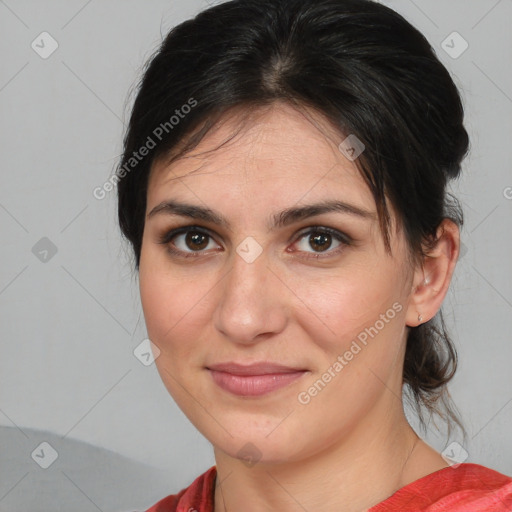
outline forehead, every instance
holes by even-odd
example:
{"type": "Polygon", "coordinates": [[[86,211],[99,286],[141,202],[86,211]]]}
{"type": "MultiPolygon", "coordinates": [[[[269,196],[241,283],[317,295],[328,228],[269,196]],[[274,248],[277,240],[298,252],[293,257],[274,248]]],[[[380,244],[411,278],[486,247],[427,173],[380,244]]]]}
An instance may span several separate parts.
{"type": "Polygon", "coordinates": [[[163,158],[154,162],[150,175],[148,191],[148,203],[159,200],[169,192],[190,194],[190,186],[202,191],[237,189],[238,193],[255,194],[273,197],[278,192],[296,202],[304,195],[320,197],[329,192],[341,192],[346,199],[351,198],[375,210],[373,198],[354,161],[349,160],[337,147],[346,137],[317,112],[306,108],[297,109],[286,103],[276,103],[268,107],[262,108],[250,113],[235,110],[225,115],[216,126],[201,141],[195,149],[169,164],[167,160],[163,158]]]}

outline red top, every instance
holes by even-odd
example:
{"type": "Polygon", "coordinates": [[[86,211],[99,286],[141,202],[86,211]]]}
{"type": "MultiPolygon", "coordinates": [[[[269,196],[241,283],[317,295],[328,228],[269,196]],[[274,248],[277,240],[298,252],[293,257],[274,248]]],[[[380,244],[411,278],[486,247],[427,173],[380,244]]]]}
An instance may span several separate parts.
{"type": "MultiPolygon", "coordinates": [[[[444,468],[404,486],[384,501],[372,507],[368,512],[512,512],[512,478],[483,466],[470,463],[465,463],[457,466],[444,468]]],[[[167,496],[145,512],[214,512],[214,494],[216,475],[216,465],[212,467],[197,478],[192,484],[175,495],[167,496]]]]}

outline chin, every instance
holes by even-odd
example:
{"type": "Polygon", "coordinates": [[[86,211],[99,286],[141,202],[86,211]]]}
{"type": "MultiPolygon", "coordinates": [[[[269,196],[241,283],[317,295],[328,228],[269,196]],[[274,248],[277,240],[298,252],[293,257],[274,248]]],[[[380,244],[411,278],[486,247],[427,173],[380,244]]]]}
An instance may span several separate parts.
{"type": "Polygon", "coordinates": [[[231,439],[226,443],[222,443],[215,445],[216,450],[220,450],[232,458],[237,459],[242,463],[249,467],[259,464],[279,464],[288,461],[294,460],[295,457],[300,458],[299,454],[290,452],[294,448],[290,443],[290,446],[281,444],[277,445],[268,441],[257,438],[251,439],[249,435],[245,437],[237,439],[231,439]]]}
{"type": "Polygon", "coordinates": [[[202,434],[211,442],[215,449],[243,462],[248,466],[258,463],[276,464],[294,460],[299,460],[307,455],[308,448],[299,442],[300,434],[304,432],[298,427],[296,432],[290,430],[290,425],[286,429],[284,425],[278,426],[275,430],[258,428],[248,417],[245,421],[241,419],[234,424],[223,422],[222,424],[228,433],[223,428],[221,434],[218,430],[211,432],[211,423],[208,424],[208,432],[201,430],[202,434]]]}

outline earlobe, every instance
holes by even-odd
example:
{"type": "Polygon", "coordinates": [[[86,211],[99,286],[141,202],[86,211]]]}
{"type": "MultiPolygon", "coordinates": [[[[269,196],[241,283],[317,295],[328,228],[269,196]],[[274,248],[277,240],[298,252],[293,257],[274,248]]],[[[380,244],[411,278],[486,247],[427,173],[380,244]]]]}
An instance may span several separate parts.
{"type": "Polygon", "coordinates": [[[436,235],[437,239],[435,245],[427,250],[422,262],[415,270],[406,318],[406,324],[411,327],[415,327],[432,319],[439,310],[448,290],[459,253],[460,240],[459,227],[449,219],[444,219],[438,228],[436,235]]]}

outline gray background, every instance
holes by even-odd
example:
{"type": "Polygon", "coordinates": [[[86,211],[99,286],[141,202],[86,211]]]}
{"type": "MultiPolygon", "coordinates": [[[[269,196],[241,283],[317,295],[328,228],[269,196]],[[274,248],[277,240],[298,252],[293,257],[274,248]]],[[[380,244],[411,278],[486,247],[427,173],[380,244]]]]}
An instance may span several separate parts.
{"type": "MultiPolygon", "coordinates": [[[[116,166],[129,107],[128,91],[138,78],[141,66],[161,42],[161,34],[207,5],[199,0],[122,0],[0,1],[1,64],[0,75],[0,124],[2,147],[0,200],[1,252],[0,279],[1,350],[0,365],[0,511],[49,511],[142,510],[164,496],[179,490],[214,463],[210,444],[192,427],[165,390],[154,365],[144,366],[132,352],[146,336],[135,276],[115,222],[115,190],[102,200],[94,199],[93,189],[103,184],[116,166]],[[42,456],[38,445],[46,440],[59,454],[49,469],[42,469],[31,456],[35,449],[40,461],[51,455],[47,449],[42,456]],[[60,46],[45,60],[30,46],[34,39],[40,52],[51,48],[49,39],[37,37],[46,30],[60,46]]],[[[512,246],[512,180],[510,142],[512,133],[511,0],[414,0],[387,1],[425,34],[455,78],[463,94],[472,146],[462,177],[454,189],[464,206],[466,222],[462,235],[463,251],[444,310],[460,354],[460,368],[450,388],[470,434],[464,445],[470,460],[512,475],[512,393],[511,360],[512,276],[510,258],[512,246]],[[456,30],[470,45],[457,59],[447,54],[441,43],[456,30]]],[[[453,440],[437,435],[430,425],[427,438],[440,451],[453,440]]],[[[460,41],[447,39],[454,51],[461,50],[460,41]]]]}

